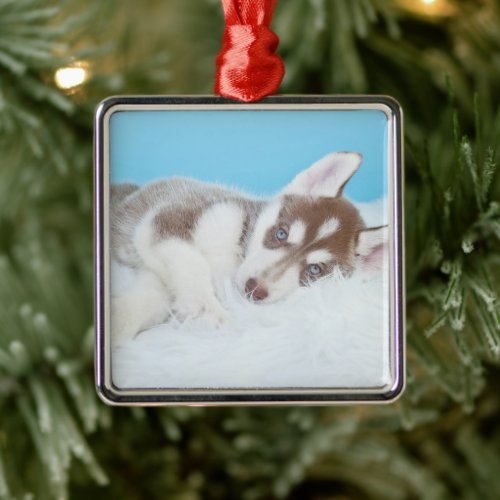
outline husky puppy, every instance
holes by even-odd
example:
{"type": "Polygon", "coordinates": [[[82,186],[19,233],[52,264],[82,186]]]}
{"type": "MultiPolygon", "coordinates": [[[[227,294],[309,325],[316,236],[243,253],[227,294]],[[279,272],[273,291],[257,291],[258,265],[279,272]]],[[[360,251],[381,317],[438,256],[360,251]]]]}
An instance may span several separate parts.
{"type": "Polygon", "coordinates": [[[172,312],[181,319],[197,319],[210,328],[216,327],[227,321],[227,315],[216,295],[213,281],[220,277],[229,277],[249,300],[261,303],[269,303],[286,297],[298,288],[337,271],[347,276],[359,267],[372,268],[378,266],[387,238],[387,226],[367,228],[357,209],[342,193],[345,185],[361,165],[361,154],[346,152],[330,153],[299,174],[275,197],[267,200],[254,198],[229,188],[179,177],[154,181],[142,187],[129,184],[116,185],[111,188],[111,254],[113,259],[136,270],[135,284],[124,293],[112,298],[111,324],[113,335],[122,338],[133,338],[138,332],[165,321],[172,312]]]}

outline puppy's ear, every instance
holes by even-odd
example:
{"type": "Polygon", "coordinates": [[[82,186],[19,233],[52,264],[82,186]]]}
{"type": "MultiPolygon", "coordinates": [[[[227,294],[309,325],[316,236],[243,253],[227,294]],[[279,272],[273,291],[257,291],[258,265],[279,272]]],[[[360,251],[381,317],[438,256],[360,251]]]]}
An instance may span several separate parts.
{"type": "Polygon", "coordinates": [[[358,239],[355,252],[356,256],[360,259],[362,267],[366,269],[380,269],[382,266],[384,256],[387,250],[389,235],[389,230],[388,226],[377,227],[365,229],[360,231],[358,235],[358,239]]]}
{"type": "Polygon", "coordinates": [[[338,152],[329,154],[321,159],[305,170],[297,175],[289,185],[285,187],[283,194],[291,194],[316,197],[335,197],[340,196],[345,185],[359,167],[362,161],[362,155],[358,153],[348,152],[338,152]]]}

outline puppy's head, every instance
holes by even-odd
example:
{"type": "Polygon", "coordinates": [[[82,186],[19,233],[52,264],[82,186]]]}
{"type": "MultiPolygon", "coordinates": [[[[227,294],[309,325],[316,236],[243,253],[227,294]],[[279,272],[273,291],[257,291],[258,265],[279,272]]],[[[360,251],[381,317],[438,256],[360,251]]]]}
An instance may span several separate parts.
{"type": "Polygon", "coordinates": [[[356,153],[332,153],[323,158],[301,173],[284,189],[276,199],[266,206],[260,215],[250,236],[245,258],[237,272],[236,281],[240,290],[255,301],[272,302],[287,296],[298,288],[337,271],[347,276],[358,266],[376,267],[380,264],[387,237],[387,226],[367,229],[356,207],[342,195],[343,188],[361,164],[362,156],[356,153]]]}

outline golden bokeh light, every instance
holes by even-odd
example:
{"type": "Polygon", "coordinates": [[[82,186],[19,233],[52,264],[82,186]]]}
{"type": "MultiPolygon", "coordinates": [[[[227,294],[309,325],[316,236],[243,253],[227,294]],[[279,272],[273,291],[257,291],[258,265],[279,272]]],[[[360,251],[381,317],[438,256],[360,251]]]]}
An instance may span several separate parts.
{"type": "Polygon", "coordinates": [[[85,65],[81,64],[60,68],[55,72],[54,77],[55,82],[58,87],[64,90],[69,90],[79,86],[83,84],[87,80],[89,76],[89,72],[85,65]]]}
{"type": "Polygon", "coordinates": [[[397,0],[396,4],[406,11],[410,13],[429,18],[436,18],[436,20],[454,15],[456,12],[456,5],[450,0],[397,0]]]}

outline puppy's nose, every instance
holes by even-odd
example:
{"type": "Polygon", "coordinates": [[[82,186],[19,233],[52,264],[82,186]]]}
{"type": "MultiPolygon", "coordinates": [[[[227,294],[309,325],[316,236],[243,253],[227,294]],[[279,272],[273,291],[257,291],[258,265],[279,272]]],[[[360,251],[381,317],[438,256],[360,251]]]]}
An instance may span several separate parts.
{"type": "Polygon", "coordinates": [[[267,289],[263,285],[259,284],[257,280],[253,278],[247,280],[245,287],[245,292],[250,295],[253,300],[258,301],[264,300],[268,295],[267,289]]]}

